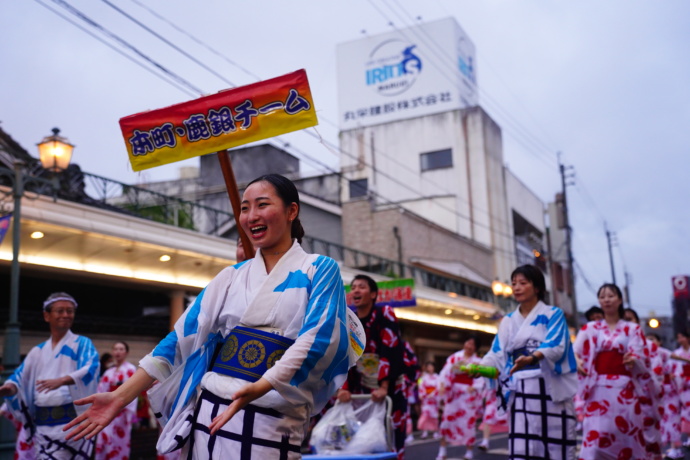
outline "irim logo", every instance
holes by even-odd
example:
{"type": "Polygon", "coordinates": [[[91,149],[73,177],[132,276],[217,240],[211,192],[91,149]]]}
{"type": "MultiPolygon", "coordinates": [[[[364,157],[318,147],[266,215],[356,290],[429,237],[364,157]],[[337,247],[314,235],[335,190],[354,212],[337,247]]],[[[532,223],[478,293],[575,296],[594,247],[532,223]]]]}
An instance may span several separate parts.
{"type": "Polygon", "coordinates": [[[415,51],[416,45],[409,45],[402,48],[399,40],[391,40],[381,44],[371,53],[366,72],[366,86],[374,86],[377,92],[383,95],[397,95],[410,88],[422,70],[422,61],[415,51]]]}

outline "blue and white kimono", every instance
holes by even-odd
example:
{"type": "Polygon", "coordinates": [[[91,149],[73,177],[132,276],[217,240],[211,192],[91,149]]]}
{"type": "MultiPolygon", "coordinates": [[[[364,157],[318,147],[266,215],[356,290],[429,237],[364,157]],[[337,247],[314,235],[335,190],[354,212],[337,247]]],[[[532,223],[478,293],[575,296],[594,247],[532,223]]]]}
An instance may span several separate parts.
{"type": "Polygon", "coordinates": [[[183,445],[190,458],[252,458],[298,458],[306,424],[313,413],[318,413],[344,381],[348,370],[356,362],[357,354],[352,354],[344,289],[339,268],[334,260],[324,256],[307,254],[296,241],[268,274],[260,249],[255,258],[225,269],[215,277],[176,323],[175,328],[139,365],[150,375],[161,382],[149,392],[152,406],[165,426],[157,444],[160,452],[168,452],[183,445]],[[223,411],[234,393],[249,382],[242,379],[209,371],[215,347],[238,325],[270,332],[295,341],[263,376],[275,388],[239,412],[214,436],[209,436],[207,427],[213,417],[223,411]]]}
{"type": "Polygon", "coordinates": [[[62,431],[69,413],[78,414],[86,410],[86,406],[73,406],[72,401],[94,394],[97,388],[100,364],[98,352],[89,338],[68,332],[54,348],[50,339],[32,348],[23,362],[8,379],[7,383],[14,384],[19,392],[13,397],[7,398],[9,410],[29,431],[33,438],[38,458],[89,458],[93,447],[93,442],[84,440],[74,441],[65,441],[66,433],[62,431]],[[54,390],[41,393],[35,391],[37,380],[52,379],[69,375],[74,380],[74,384],[62,386],[54,390]]]}
{"type": "Polygon", "coordinates": [[[577,366],[564,313],[559,307],[545,305],[540,300],[525,318],[518,308],[504,317],[500,324],[490,350],[482,359],[481,364],[498,368],[500,373],[499,380],[508,403],[510,419],[510,445],[511,457],[519,458],[527,452],[534,458],[568,459],[575,457],[575,421],[573,399],[577,389],[577,366]],[[519,356],[532,354],[537,350],[545,356],[534,366],[528,366],[510,376],[510,371],[519,356]]]}

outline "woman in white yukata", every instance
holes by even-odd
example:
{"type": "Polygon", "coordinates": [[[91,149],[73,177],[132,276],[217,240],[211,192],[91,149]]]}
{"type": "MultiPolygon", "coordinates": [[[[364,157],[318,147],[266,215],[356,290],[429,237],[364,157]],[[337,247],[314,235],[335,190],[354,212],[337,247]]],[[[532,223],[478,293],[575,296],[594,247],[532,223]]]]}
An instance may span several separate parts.
{"type": "Polygon", "coordinates": [[[665,453],[665,458],[676,459],[684,459],[685,455],[681,448],[680,405],[680,399],[678,391],[677,366],[683,365],[677,356],[667,349],[662,347],[661,338],[656,334],[650,333],[646,335],[647,343],[652,345],[650,359],[653,372],[652,376],[657,379],[661,387],[662,393],[660,408],[661,412],[661,445],[668,444],[670,448],[665,453]]]}
{"type": "Polygon", "coordinates": [[[150,354],[143,358],[135,375],[114,392],[97,394],[80,400],[77,404],[93,404],[84,414],[72,421],[70,437],[93,437],[109,423],[119,411],[156,380],[162,382],[149,393],[152,405],[164,426],[157,446],[161,453],[183,448],[183,459],[300,459],[300,446],[310,416],[319,412],[344,381],[349,368],[356,362],[358,348],[363,343],[363,331],[354,324],[347,312],[341,275],[337,263],[328,257],[304,253],[299,243],[304,232],[299,221],[299,198],[295,185],[283,176],[271,174],[259,178],[249,184],[243,194],[239,223],[258,250],[255,258],[225,269],[215,277],[176,323],[175,328],[150,354]],[[362,335],[348,334],[348,329],[357,329],[362,335]],[[219,343],[223,347],[214,353],[219,343]]]}
{"type": "Polygon", "coordinates": [[[424,371],[418,382],[418,388],[421,407],[421,414],[418,420],[417,429],[423,431],[421,438],[424,439],[428,437],[430,432],[436,435],[439,427],[439,405],[438,388],[439,375],[435,371],[435,366],[432,361],[428,361],[424,367],[424,371]]]}
{"type": "Polygon", "coordinates": [[[477,435],[477,423],[482,405],[482,395],[484,384],[484,378],[472,378],[465,372],[460,370],[460,366],[480,363],[480,358],[475,354],[478,347],[478,338],[470,337],[464,341],[463,349],[449,356],[440,374],[438,386],[440,398],[443,402],[442,420],[440,425],[441,439],[437,460],[445,460],[447,455],[447,445],[465,446],[464,459],[469,460],[473,458],[473,449],[477,435]]]}
{"type": "Polygon", "coordinates": [[[650,414],[649,389],[652,385],[650,361],[643,332],[639,325],[624,320],[624,310],[622,304],[622,293],[615,284],[604,284],[598,291],[598,299],[604,312],[604,319],[587,323],[578,334],[575,345],[575,350],[578,360],[578,372],[585,377],[581,382],[585,410],[583,424],[583,442],[579,457],[584,460],[642,460],[658,458],[660,444],[647,445],[645,437],[645,426],[654,423],[654,414],[650,414]]]}
{"type": "MultiPolygon", "coordinates": [[[[136,399],[124,408],[111,424],[104,428],[97,436],[95,455],[95,460],[126,460],[130,458],[131,444],[131,430],[136,414],[137,403],[136,399]]],[[[112,352],[114,364],[105,371],[97,387],[97,392],[107,392],[114,391],[136,373],[136,367],[126,360],[129,352],[129,345],[123,341],[113,343],[112,352]]]]}
{"type": "Polygon", "coordinates": [[[502,319],[490,350],[481,361],[482,365],[496,367],[499,371],[499,380],[509,413],[509,459],[575,459],[576,447],[575,418],[573,400],[577,388],[576,363],[564,314],[560,308],[546,305],[544,301],[546,288],[543,274],[536,266],[524,265],[514,270],[511,277],[514,298],[519,304],[518,308],[502,319]]]}
{"type": "MultiPolygon", "coordinates": [[[[690,364],[684,364],[676,367],[677,374],[679,381],[679,390],[681,409],[681,433],[687,435],[685,442],[683,444],[684,447],[690,447],[690,364]]],[[[679,346],[673,353],[682,358],[690,359],[690,336],[682,330],[677,332],[676,337],[679,346]]],[[[687,325],[681,325],[682,329],[687,325]]]]}

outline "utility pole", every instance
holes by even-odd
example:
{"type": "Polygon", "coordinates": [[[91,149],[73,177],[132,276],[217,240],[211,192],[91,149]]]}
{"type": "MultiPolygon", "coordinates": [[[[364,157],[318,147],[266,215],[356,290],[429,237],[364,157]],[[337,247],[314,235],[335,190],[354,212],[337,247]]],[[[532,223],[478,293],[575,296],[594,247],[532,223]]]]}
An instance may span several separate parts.
{"type": "Polygon", "coordinates": [[[624,294],[625,298],[627,302],[628,308],[632,308],[632,306],[630,296],[630,291],[629,287],[632,282],[631,276],[627,270],[627,269],[624,272],[625,279],[624,294]]]}
{"type": "Polygon", "coordinates": [[[609,231],[607,226],[605,222],[605,230],[607,239],[610,264],[612,280],[612,284],[616,284],[616,280],[614,264],[613,256],[612,251],[613,242],[613,238],[615,238],[615,234],[609,231]]]}
{"type": "Polygon", "coordinates": [[[577,307],[575,287],[574,265],[573,260],[571,231],[572,231],[569,220],[569,216],[567,202],[567,185],[573,185],[572,181],[568,182],[567,179],[573,179],[574,177],[573,166],[565,166],[561,161],[561,152],[558,153],[559,167],[561,178],[563,205],[563,212],[564,226],[566,233],[566,240],[568,271],[568,282],[570,289],[572,305],[572,310],[573,318],[577,318],[577,307]]]}

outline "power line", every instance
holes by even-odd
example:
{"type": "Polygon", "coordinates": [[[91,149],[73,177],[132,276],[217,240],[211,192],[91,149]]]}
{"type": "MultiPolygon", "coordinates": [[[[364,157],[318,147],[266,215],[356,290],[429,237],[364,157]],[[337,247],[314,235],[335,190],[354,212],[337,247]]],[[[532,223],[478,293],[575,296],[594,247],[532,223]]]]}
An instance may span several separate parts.
{"type": "Polygon", "coordinates": [[[228,85],[235,88],[236,84],[229,80],[225,77],[176,45],[164,37],[153,30],[149,27],[130,15],[126,12],[115,5],[108,0],[100,0],[104,3],[151,34],[175,50],[215,76],[228,85]]]}
{"type": "MultiPolygon", "coordinates": [[[[50,0],[65,8],[80,19],[108,36],[127,48],[133,51],[139,56],[158,68],[165,69],[165,72],[184,84],[197,93],[202,95],[202,91],[170,70],[166,69],[151,58],[138,51],[135,47],[97,23],[91,20],[77,9],[73,7],[63,0],[50,0]]],[[[447,207],[442,203],[438,203],[439,207],[444,208],[454,215],[461,218],[466,219],[472,224],[492,231],[496,234],[510,238],[514,238],[514,235],[499,231],[494,229],[489,225],[474,221],[468,216],[461,214],[457,210],[447,207]]],[[[425,197],[405,183],[386,173],[378,170],[371,165],[366,164],[382,176],[385,177],[418,195],[422,198],[426,198],[425,197]]],[[[371,193],[376,196],[384,202],[398,207],[404,209],[401,205],[377,193],[371,193]]],[[[309,157],[314,162],[336,174],[342,177],[342,175],[318,160],[309,157]]],[[[356,156],[341,149],[331,144],[331,147],[351,157],[356,159],[356,156]]],[[[300,152],[302,156],[308,157],[304,152],[300,152]]],[[[131,16],[126,15],[130,20],[134,20],[131,16]]],[[[510,254],[513,255],[511,251],[502,251],[510,254]]],[[[160,38],[162,37],[158,34],[154,34],[160,38]]],[[[318,136],[322,142],[326,142],[318,136]]],[[[168,40],[163,41],[170,44],[168,40]]],[[[136,22],[143,27],[137,20],[136,22]]],[[[180,51],[179,47],[175,48],[180,51]]],[[[501,251],[495,248],[496,251],[501,251]]]]}
{"type": "MultiPolygon", "coordinates": [[[[179,47],[136,19],[114,6],[107,0],[101,0],[105,3],[114,8],[128,19],[144,29],[177,51],[190,58],[189,52],[187,53],[179,47]]],[[[491,226],[478,222],[469,216],[462,214],[456,210],[445,205],[437,202],[438,206],[450,212],[457,217],[467,220],[470,224],[486,228],[504,236],[508,236],[512,238],[512,236],[493,230],[491,226]]],[[[392,176],[382,172],[373,166],[366,164],[375,172],[394,181],[408,190],[418,195],[422,198],[426,197],[414,189],[404,182],[397,179],[392,176]]],[[[356,159],[356,156],[341,149],[341,148],[330,143],[330,147],[351,158],[356,159]]],[[[494,218],[500,222],[506,224],[506,220],[497,216],[493,216],[486,210],[481,209],[477,207],[477,209],[482,211],[490,218],[494,218]]],[[[208,66],[200,63],[205,70],[211,70],[208,66]]],[[[443,191],[451,195],[451,191],[438,187],[443,191]]],[[[470,205],[469,201],[456,197],[460,200],[470,205]]],[[[315,136],[312,132],[306,131],[307,135],[315,136]]],[[[437,184],[427,179],[425,180],[437,186],[437,184]]],[[[321,142],[326,142],[319,136],[317,136],[321,142]]],[[[402,166],[410,171],[416,173],[416,172],[404,166],[402,166]]],[[[199,63],[199,61],[193,58],[195,62],[199,63]]],[[[420,176],[421,180],[426,179],[420,176]]],[[[230,81],[229,84],[233,85],[230,81]]],[[[382,198],[381,195],[377,195],[382,198]]]]}
{"type": "MultiPolygon", "coordinates": [[[[548,147],[526,129],[509,113],[487,92],[481,87],[472,82],[476,90],[485,97],[489,101],[490,105],[495,105],[496,110],[503,113],[507,120],[508,124],[512,124],[517,132],[506,131],[511,135],[539,159],[544,162],[548,167],[556,167],[555,159],[552,154],[553,150],[548,147]],[[536,152],[532,152],[530,146],[523,143],[525,140],[537,147],[537,151],[540,151],[547,156],[537,156],[536,152]],[[518,134],[524,137],[523,142],[518,136],[518,134]]],[[[426,38],[430,41],[426,43],[430,50],[443,62],[452,62],[452,56],[448,56],[445,49],[428,34],[425,30],[412,27],[409,31],[421,41],[426,41],[426,38]],[[422,37],[423,33],[426,37],[422,37]]],[[[409,39],[403,31],[396,27],[393,21],[380,9],[375,4],[372,0],[368,1],[388,22],[388,24],[395,28],[402,36],[409,39]]],[[[443,75],[449,82],[455,83],[455,78],[448,74],[446,70],[441,68],[432,60],[432,63],[443,75]]],[[[389,5],[389,8],[405,22],[404,18],[392,8],[389,5]]],[[[456,71],[453,66],[452,71],[456,71]]],[[[412,16],[406,12],[409,17],[412,16]]]]}
{"type": "Polygon", "coordinates": [[[124,47],[128,49],[150,64],[157,68],[171,78],[199,94],[203,94],[202,90],[193,85],[188,81],[183,78],[156,61],[128,42],[90,18],[64,0],[50,0],[54,3],[60,6],[78,18],[97,30],[106,35],[124,47]]]}
{"type": "Polygon", "coordinates": [[[144,4],[138,0],[131,0],[131,1],[147,11],[151,14],[175,29],[209,51],[256,80],[262,80],[259,76],[246,69],[236,62],[232,60],[222,53],[175,24],[154,10],[144,4]]]}
{"type": "Polygon", "coordinates": [[[34,0],[39,4],[92,37],[138,66],[155,76],[156,76],[164,80],[190,96],[196,96],[196,92],[192,92],[186,87],[181,85],[175,80],[171,79],[167,76],[156,72],[150,67],[148,67],[128,54],[103,39],[54,8],[40,0],[34,0]]]}

